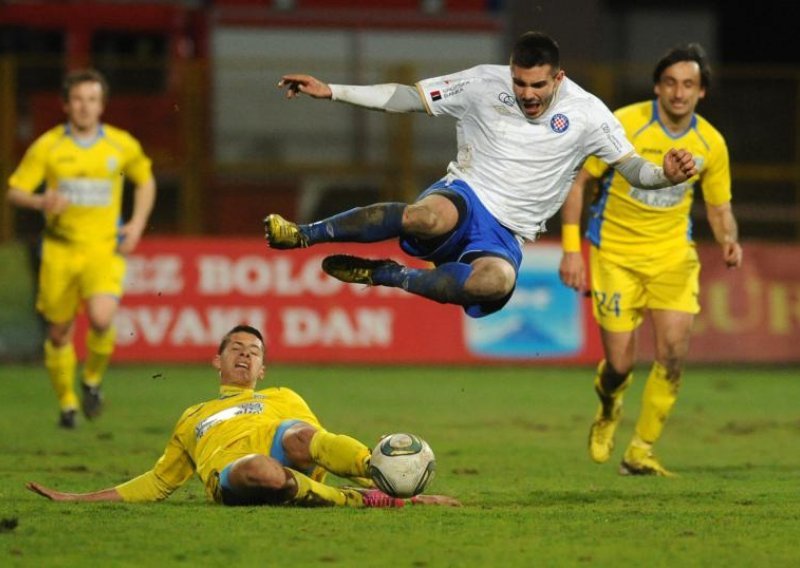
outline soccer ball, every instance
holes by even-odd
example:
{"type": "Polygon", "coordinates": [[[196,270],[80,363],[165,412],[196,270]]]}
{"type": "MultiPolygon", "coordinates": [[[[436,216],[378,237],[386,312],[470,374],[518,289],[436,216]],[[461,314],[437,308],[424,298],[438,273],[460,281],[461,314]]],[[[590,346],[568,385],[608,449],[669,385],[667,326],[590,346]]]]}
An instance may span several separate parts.
{"type": "Polygon", "coordinates": [[[427,442],[415,435],[407,433],[395,433],[383,437],[372,452],[369,470],[369,475],[381,491],[395,497],[406,498],[420,494],[435,476],[435,456],[427,442]]]}

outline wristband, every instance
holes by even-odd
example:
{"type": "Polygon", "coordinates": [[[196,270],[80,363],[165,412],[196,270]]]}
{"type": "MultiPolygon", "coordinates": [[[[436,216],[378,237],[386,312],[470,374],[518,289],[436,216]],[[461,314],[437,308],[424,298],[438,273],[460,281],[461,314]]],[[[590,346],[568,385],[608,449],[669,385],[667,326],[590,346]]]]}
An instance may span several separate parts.
{"type": "Polygon", "coordinates": [[[562,227],[562,247],[564,252],[581,252],[581,245],[580,226],[577,224],[564,224],[562,227]]]}

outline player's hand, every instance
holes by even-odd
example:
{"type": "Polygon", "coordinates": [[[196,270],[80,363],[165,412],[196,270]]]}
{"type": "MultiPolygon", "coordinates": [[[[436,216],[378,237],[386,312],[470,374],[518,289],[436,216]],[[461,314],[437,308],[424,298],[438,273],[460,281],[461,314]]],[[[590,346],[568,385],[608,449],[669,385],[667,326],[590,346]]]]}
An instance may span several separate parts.
{"type": "Polygon", "coordinates": [[[559,267],[559,275],[562,282],[567,286],[574,289],[579,292],[583,292],[587,290],[586,283],[586,276],[585,263],[581,252],[564,252],[559,267]]]}
{"type": "Polygon", "coordinates": [[[119,228],[119,234],[121,241],[118,247],[118,253],[125,255],[132,253],[138,245],[144,230],[144,225],[135,221],[131,221],[119,228]]]}
{"type": "Polygon", "coordinates": [[[34,482],[29,482],[25,485],[27,489],[44,497],[54,501],[73,501],[78,500],[75,494],[66,493],[54,490],[46,487],[34,482]]]}
{"type": "Polygon", "coordinates": [[[316,98],[330,99],[332,96],[331,88],[325,83],[309,75],[301,74],[288,74],[283,76],[277,84],[278,88],[286,89],[285,95],[287,99],[292,99],[298,97],[301,93],[316,98]]]}
{"type": "Polygon", "coordinates": [[[65,195],[54,189],[46,189],[41,198],[41,211],[47,214],[57,215],[63,212],[70,204],[69,200],[65,195]]]}
{"type": "Polygon", "coordinates": [[[460,501],[452,497],[445,495],[427,495],[421,494],[411,498],[410,501],[413,505],[434,505],[456,507],[461,507],[462,505],[460,501]]]}
{"type": "Polygon", "coordinates": [[[670,149],[664,157],[663,162],[663,169],[665,177],[674,184],[682,183],[697,174],[697,169],[696,164],[691,153],[685,150],[670,149]]]}
{"type": "Polygon", "coordinates": [[[720,246],[722,247],[723,260],[728,268],[737,268],[741,267],[743,259],[743,251],[741,245],[735,242],[733,243],[724,243],[720,246]]]}

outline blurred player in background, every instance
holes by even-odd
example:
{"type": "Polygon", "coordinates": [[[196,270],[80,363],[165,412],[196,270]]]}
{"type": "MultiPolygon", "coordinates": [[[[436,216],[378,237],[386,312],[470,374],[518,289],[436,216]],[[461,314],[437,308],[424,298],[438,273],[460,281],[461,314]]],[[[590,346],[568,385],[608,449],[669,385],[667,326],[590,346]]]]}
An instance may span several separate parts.
{"type": "Polygon", "coordinates": [[[42,242],[37,307],[47,322],[47,335],[43,357],[60,405],[60,427],[74,428],[78,401],[74,388],[77,359],[73,341],[75,317],[84,305],[90,328],[86,337],[87,355],[83,370],[81,408],[88,419],[98,416],[102,409],[101,382],[115,344],[113,321],[122,294],[125,265],[124,255],[135,250],[145,228],[154,203],[156,190],[150,162],[139,144],[129,133],[100,122],[108,97],[108,88],[105,78],[95,70],[80,70],[69,73],[64,80],[62,93],[66,122],[47,131],[34,142],[9,180],[8,201],[17,206],[41,211],[45,217],[45,228],[42,242]],[[135,184],[132,217],[121,225],[123,179],[126,175],[135,184]],[[44,192],[35,192],[44,182],[44,192]]]}
{"type": "MultiPolygon", "coordinates": [[[[280,387],[254,391],[256,383],[264,377],[265,349],[261,333],[253,327],[241,325],[232,329],[222,340],[212,365],[219,371],[220,397],[190,407],[183,413],[163,454],[151,471],[118,486],[90,493],[64,493],[33,483],[28,484],[29,489],[56,501],[158,501],[167,497],[196,473],[204,484],[209,498],[224,505],[274,505],[374,507],[402,507],[407,500],[391,497],[375,489],[367,473],[371,452],[365,445],[353,438],[326,431],[303,399],[292,390],[280,387]],[[340,488],[321,483],[328,472],[352,479],[364,489],[340,488]]],[[[459,501],[445,496],[421,495],[411,499],[413,504],[436,504],[458,506],[459,501]]]]}
{"type": "Polygon", "coordinates": [[[325,242],[373,242],[398,237],[404,252],[434,262],[435,269],[412,269],[388,260],[372,260],[343,255],[330,256],[322,262],[325,272],[346,282],[397,287],[439,302],[462,305],[469,316],[480,317],[501,309],[513,293],[522,257],[521,242],[534,241],[545,228],[545,222],[559,209],[583,160],[594,153],[638,187],[661,188],[685,181],[696,172],[690,153],[674,150],[664,154],[663,169],[637,155],[611,111],[598,99],[567,78],[560,66],[558,44],[544,33],[528,32],[515,41],[509,65],[481,65],[452,75],[422,80],[414,87],[396,84],[365,86],[329,85],[308,75],[285,74],[279,82],[290,99],[302,94],[390,112],[425,112],[433,116],[451,116],[457,119],[458,157],[449,165],[447,175],[425,191],[415,203],[383,203],[354,209],[315,223],[300,226],[273,214],[265,218],[266,239],[273,248],[298,248],[325,242]]]}
{"type": "Polygon", "coordinates": [[[620,474],[670,476],[651,451],[676,399],[695,315],[699,312],[698,294],[700,265],[691,234],[690,212],[695,184],[700,182],[710,225],[727,267],[738,268],[743,260],[732,206],[728,150],[723,136],[694,110],[705,95],[712,75],[704,51],[697,43],[673,48],[656,64],[653,76],[656,98],[621,108],[615,113],[639,154],[658,162],[676,143],[692,152],[699,173],[685,182],[655,191],[642,191],[594,157],[589,158],[576,179],[562,211],[564,252],[559,271],[563,283],[581,291],[586,288],[586,272],[580,246],[580,222],[584,191],[589,181],[602,180],[591,207],[587,236],[590,242],[591,280],[594,314],[600,328],[605,358],[599,364],[594,384],[600,403],[589,437],[590,458],[599,463],[608,461],[614,445],[614,432],[620,420],[623,394],[631,382],[636,355],[636,330],[642,322],[645,309],[650,311],[653,325],[656,355],[644,391],[641,411],[632,440],[623,456],[620,474]]]}

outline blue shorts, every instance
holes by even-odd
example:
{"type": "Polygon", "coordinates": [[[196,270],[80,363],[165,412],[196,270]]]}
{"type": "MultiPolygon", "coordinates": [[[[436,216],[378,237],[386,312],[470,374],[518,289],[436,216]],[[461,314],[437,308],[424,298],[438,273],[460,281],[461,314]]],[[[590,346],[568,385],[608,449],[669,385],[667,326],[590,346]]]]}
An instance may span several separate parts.
{"type": "MultiPolygon", "coordinates": [[[[445,241],[434,240],[431,247],[431,241],[422,240],[412,236],[401,235],[399,242],[403,251],[412,256],[433,262],[437,266],[449,262],[470,263],[477,258],[485,256],[493,256],[503,258],[513,266],[517,276],[522,260],[522,250],[519,242],[512,231],[500,224],[497,220],[485,207],[465,181],[455,180],[449,184],[443,179],[431,186],[419,196],[418,201],[431,194],[456,194],[462,198],[466,209],[459,219],[459,223],[445,241]]],[[[464,310],[472,317],[481,317],[499,310],[507,303],[513,293],[513,289],[507,296],[496,301],[465,305],[464,310]]]]}
{"type": "MultiPolygon", "coordinates": [[[[259,505],[264,503],[263,495],[259,495],[257,491],[254,493],[245,489],[242,490],[231,487],[229,476],[233,462],[222,469],[219,475],[219,484],[223,505],[259,505]]],[[[301,470],[294,465],[286,456],[282,443],[282,439],[285,431],[301,420],[283,420],[276,430],[273,439],[270,449],[270,457],[276,460],[285,467],[289,467],[306,474],[310,474],[313,470],[315,466],[311,467],[306,470],[301,470]]]]}

